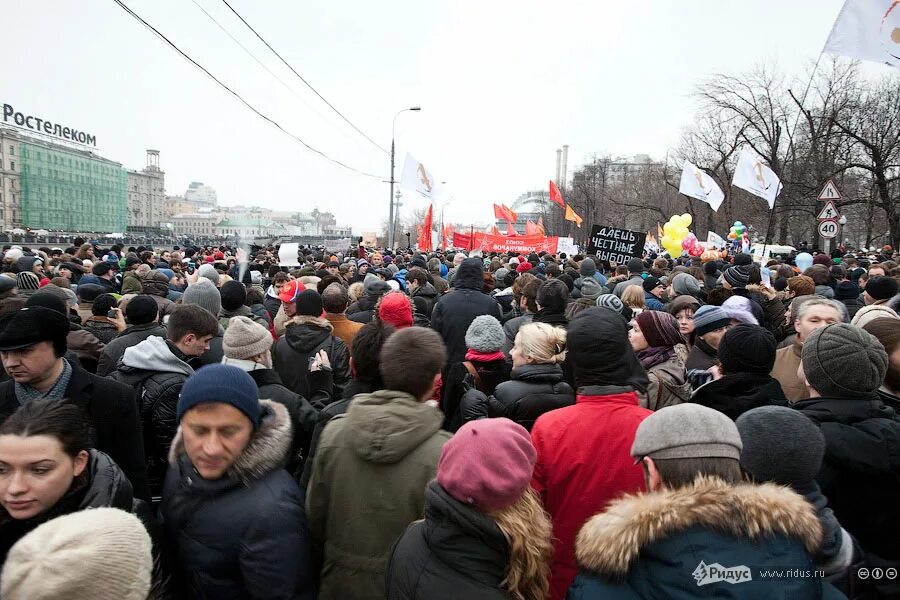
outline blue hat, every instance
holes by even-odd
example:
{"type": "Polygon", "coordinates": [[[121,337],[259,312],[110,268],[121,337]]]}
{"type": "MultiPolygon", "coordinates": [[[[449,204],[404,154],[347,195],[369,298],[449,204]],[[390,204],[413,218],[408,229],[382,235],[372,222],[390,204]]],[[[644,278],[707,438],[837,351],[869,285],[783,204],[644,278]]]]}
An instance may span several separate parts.
{"type": "Polygon", "coordinates": [[[177,421],[180,422],[185,412],[198,405],[205,403],[218,403],[229,404],[246,415],[256,429],[259,424],[262,411],[259,400],[258,387],[252,378],[244,371],[231,365],[213,364],[204,367],[193,373],[184,383],[177,404],[177,421]]]}

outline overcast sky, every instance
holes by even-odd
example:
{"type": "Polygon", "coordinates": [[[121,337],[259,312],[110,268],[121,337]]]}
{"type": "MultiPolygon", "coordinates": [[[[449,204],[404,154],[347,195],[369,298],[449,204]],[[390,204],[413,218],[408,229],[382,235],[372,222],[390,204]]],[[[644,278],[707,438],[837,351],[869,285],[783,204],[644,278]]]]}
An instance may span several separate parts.
{"type": "MultiPolygon", "coordinates": [[[[556,148],[569,143],[569,174],[593,153],[665,155],[694,116],[690,89],[713,72],[738,72],[764,61],[798,75],[812,64],[822,47],[843,0],[679,0],[646,2],[501,0],[300,2],[295,0],[228,0],[326,99],[384,148],[390,149],[392,117],[401,108],[421,104],[423,112],[402,114],[397,121],[397,179],[407,150],[429,167],[436,179],[446,181],[447,220],[484,222],[492,218],[491,203],[510,203],[528,189],[543,189],[555,171],[556,148]]],[[[0,100],[20,111],[95,134],[102,154],[131,168],[143,168],[146,148],[160,149],[168,194],[181,194],[194,179],[215,187],[222,204],[256,204],[280,210],[330,210],[357,232],[375,229],[387,214],[389,156],[356,133],[316,97],[218,0],[122,0],[253,105],[317,149],[378,178],[364,177],[321,159],[249,111],[110,0],[19,0],[5,3],[0,31],[4,46],[0,100]],[[250,57],[198,8],[199,4],[294,91],[289,90],[250,57]]],[[[419,204],[410,196],[402,211],[410,211],[419,204]]]]}

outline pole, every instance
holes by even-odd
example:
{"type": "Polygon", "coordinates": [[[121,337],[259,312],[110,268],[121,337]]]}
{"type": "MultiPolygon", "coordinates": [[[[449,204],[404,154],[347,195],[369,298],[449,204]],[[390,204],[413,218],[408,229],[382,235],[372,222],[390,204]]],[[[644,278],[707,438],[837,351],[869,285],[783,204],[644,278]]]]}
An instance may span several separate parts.
{"type": "MultiPolygon", "coordinates": [[[[387,242],[388,249],[393,250],[394,244],[394,192],[395,152],[395,142],[392,128],[391,159],[390,194],[389,197],[389,216],[387,242]]],[[[396,117],[395,115],[394,121],[396,121],[396,117]]]]}

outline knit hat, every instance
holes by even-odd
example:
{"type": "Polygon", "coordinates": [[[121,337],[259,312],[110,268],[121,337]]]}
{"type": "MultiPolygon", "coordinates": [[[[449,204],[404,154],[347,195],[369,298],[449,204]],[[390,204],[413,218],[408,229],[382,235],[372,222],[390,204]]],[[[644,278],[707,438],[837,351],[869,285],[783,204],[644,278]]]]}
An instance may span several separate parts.
{"type": "Polygon", "coordinates": [[[630,273],[642,273],[644,270],[644,264],[642,260],[638,258],[632,258],[627,261],[627,268],[630,273]]]}
{"type": "Polygon", "coordinates": [[[365,259],[358,259],[357,262],[357,267],[359,267],[363,265],[369,266],[369,262],[365,259]]]}
{"type": "Polygon", "coordinates": [[[17,286],[17,279],[15,278],[4,275],[0,275],[0,293],[4,293],[8,292],[17,286]]]}
{"type": "Polygon", "coordinates": [[[37,290],[40,286],[39,278],[33,272],[27,271],[19,272],[16,276],[16,285],[21,290],[37,290]]]}
{"type": "Polygon", "coordinates": [[[182,295],[182,304],[187,305],[197,305],[205,309],[217,317],[221,309],[221,298],[219,289],[207,278],[200,278],[196,283],[189,285],[182,295]]]}
{"type": "Polygon", "coordinates": [[[657,410],[641,422],[635,434],[635,438],[630,453],[632,457],[639,459],[648,456],[654,459],[710,458],[727,458],[740,459],[742,444],[740,435],[733,421],[723,413],[703,405],[691,403],[684,403],[657,410]]]}
{"type": "Polygon", "coordinates": [[[625,306],[619,298],[613,294],[608,293],[597,296],[596,302],[596,306],[610,309],[621,314],[625,306]]]}
{"type": "Polygon", "coordinates": [[[735,254],[733,258],[733,262],[735,266],[746,266],[751,265],[753,261],[752,257],[748,253],[740,252],[735,254]]]}
{"type": "Polygon", "coordinates": [[[749,269],[748,265],[740,265],[727,268],[723,274],[724,280],[733,288],[745,288],[749,283],[749,269]]]}
{"type": "Polygon", "coordinates": [[[208,279],[215,287],[219,284],[220,276],[218,272],[215,267],[210,264],[201,265],[197,271],[198,275],[198,283],[200,278],[208,279]]]}
{"type": "Polygon", "coordinates": [[[235,316],[230,319],[223,340],[223,350],[226,357],[234,359],[246,359],[263,353],[270,349],[273,341],[272,336],[266,328],[246,316],[235,316]]]}
{"type": "Polygon", "coordinates": [[[722,303],[722,308],[730,318],[746,324],[758,325],[758,319],[753,315],[751,304],[749,299],[745,297],[736,295],[730,297],[722,303]]]}
{"type": "Polygon", "coordinates": [[[381,300],[379,306],[379,318],[382,322],[392,326],[397,329],[407,328],[413,326],[413,310],[408,296],[400,291],[387,293],[381,300]]]}
{"type": "Polygon", "coordinates": [[[888,356],[881,343],[873,336],[864,330],[841,322],[814,330],[803,343],[801,361],[803,372],[809,385],[824,397],[859,396],[873,393],[883,384],[888,366],[888,356]]]}
{"type": "Polygon", "coordinates": [[[516,271],[520,273],[526,272],[530,271],[533,267],[533,265],[529,262],[522,262],[522,263],[517,266],[519,267],[516,267],[516,271]]]}
{"type": "Polygon", "coordinates": [[[591,276],[584,276],[581,281],[581,293],[582,297],[591,300],[596,300],[599,296],[607,291],[604,287],[599,284],[599,282],[591,276]]]}
{"type": "Polygon", "coordinates": [[[736,425],[742,439],[741,466],[760,483],[769,481],[785,485],[802,485],[814,481],[821,467],[825,450],[825,439],[818,426],[808,417],[796,409],[780,406],[763,406],[747,411],[737,418],[736,425]]]}
{"type": "Polygon", "coordinates": [[[0,594],[6,600],[56,600],[70,598],[90,598],[96,600],[145,600],[151,588],[153,564],[151,540],[139,517],[119,509],[103,507],[76,511],[45,522],[20,539],[10,550],[3,567],[0,594]]]}
{"type": "Polygon", "coordinates": [[[387,282],[384,281],[374,275],[367,275],[367,276],[364,282],[364,293],[369,296],[379,297],[391,291],[391,289],[387,282]]]}
{"type": "Polygon", "coordinates": [[[651,275],[644,279],[642,283],[643,290],[648,293],[662,285],[662,283],[659,278],[651,275]]]}
{"type": "Polygon", "coordinates": [[[436,482],[453,498],[482,512],[487,512],[506,508],[516,503],[529,487],[536,459],[536,452],[528,432],[525,428],[506,418],[496,418],[470,421],[463,425],[443,447],[437,468],[436,482]]]}
{"type": "Polygon", "coordinates": [[[143,325],[157,320],[158,316],[158,306],[153,297],[146,295],[137,295],[127,302],[125,309],[125,316],[129,324],[134,325],[143,325]]]}
{"type": "Polygon", "coordinates": [[[255,428],[259,425],[262,411],[259,401],[259,395],[257,386],[253,379],[243,370],[233,366],[224,364],[212,364],[203,367],[189,376],[183,385],[178,399],[176,419],[180,422],[185,412],[202,403],[221,403],[230,405],[239,410],[249,419],[255,428]]]}
{"type": "Polygon", "coordinates": [[[817,253],[813,258],[813,264],[828,266],[832,266],[832,259],[827,255],[823,253],[817,253]]]}
{"type": "Polygon", "coordinates": [[[889,299],[898,294],[898,281],[892,277],[886,276],[876,276],[869,279],[865,288],[865,292],[876,301],[889,299]]]}
{"type": "Polygon", "coordinates": [[[858,284],[853,281],[842,281],[837,284],[834,292],[835,294],[834,299],[840,301],[858,298],[861,292],[858,284]]]}
{"type": "Polygon", "coordinates": [[[776,355],[777,343],[772,333],[762,327],[755,325],[740,324],[727,330],[720,343],[718,350],[718,357],[724,371],[731,374],[745,373],[769,374],[773,368],[776,355]]]}
{"type": "Polygon", "coordinates": [[[597,270],[595,262],[590,258],[585,258],[581,263],[579,267],[579,274],[583,277],[593,277],[597,270]]]}
{"type": "Polygon", "coordinates": [[[475,318],[467,329],[465,336],[465,341],[467,348],[481,352],[488,353],[496,352],[502,349],[503,345],[506,340],[506,336],[500,323],[495,317],[488,315],[482,315],[475,318]]]}
{"type": "Polygon", "coordinates": [[[501,267],[494,273],[494,278],[498,286],[503,286],[505,285],[504,281],[510,272],[509,269],[501,267]]]}
{"type": "Polygon", "coordinates": [[[224,283],[220,290],[221,304],[222,308],[229,311],[234,311],[244,304],[246,297],[246,288],[243,283],[234,280],[224,283]]]}
{"type": "Polygon", "coordinates": [[[565,309],[568,303],[569,297],[569,288],[557,278],[546,281],[539,287],[536,298],[536,302],[543,308],[552,313],[562,313],[565,309]]]}
{"type": "Polygon", "coordinates": [[[698,280],[691,275],[686,273],[678,273],[672,278],[671,283],[673,290],[676,295],[688,295],[692,296],[700,293],[701,289],[698,280]]]}
{"type": "Polygon", "coordinates": [[[645,310],[635,317],[636,322],[647,342],[650,347],[673,347],[679,344],[687,343],[680,332],[678,323],[674,316],[666,312],[653,310],[645,310]]]}
{"type": "Polygon", "coordinates": [[[323,303],[320,295],[313,289],[306,289],[297,296],[296,303],[296,313],[297,315],[318,317],[322,315],[323,310],[323,303]]]}

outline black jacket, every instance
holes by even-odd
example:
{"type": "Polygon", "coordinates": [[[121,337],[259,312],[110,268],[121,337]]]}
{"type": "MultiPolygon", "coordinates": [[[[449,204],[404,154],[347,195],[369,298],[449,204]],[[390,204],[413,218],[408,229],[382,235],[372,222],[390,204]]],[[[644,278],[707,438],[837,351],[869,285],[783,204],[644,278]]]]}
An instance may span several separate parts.
{"type": "Polygon", "coordinates": [[[303,316],[297,315],[287,322],[284,335],[277,341],[272,352],[274,368],[278,373],[285,387],[306,398],[310,398],[310,387],[308,381],[309,358],[314,357],[320,350],[325,350],[330,360],[333,376],[332,399],[341,398],[345,387],[350,378],[349,353],[343,341],[332,334],[333,326],[325,319],[319,317],[303,316]]]}
{"type": "Polygon", "coordinates": [[[426,315],[430,318],[433,312],[433,309],[438,297],[438,293],[433,284],[425,282],[426,284],[417,288],[414,292],[410,293],[411,297],[421,297],[427,302],[427,311],[426,315]]]}
{"type": "MultiPolygon", "coordinates": [[[[466,379],[472,377],[462,362],[452,364],[443,380],[442,398],[441,406],[445,416],[443,428],[448,431],[454,432],[465,423],[461,408],[461,402],[465,393],[469,390],[469,385],[465,383],[466,379]]],[[[481,392],[486,396],[492,395],[499,384],[509,379],[511,366],[506,360],[495,360],[490,362],[470,361],[481,379],[482,385],[481,392]]]]}
{"type": "Polygon", "coordinates": [[[512,369],[510,374],[511,380],[498,384],[493,395],[487,398],[488,416],[492,418],[504,417],[514,421],[530,431],[537,418],[546,412],[574,404],[576,396],[570,385],[563,381],[563,371],[560,365],[553,364],[531,364],[512,369]]]}
{"type": "Polygon", "coordinates": [[[509,558],[509,544],[495,521],[451,497],[436,481],[432,481],[425,491],[425,519],[411,524],[394,546],[388,562],[386,577],[387,600],[509,600],[513,597],[502,587],[509,558]]]}
{"type": "MultiPolygon", "coordinates": [[[[122,470],[131,482],[135,497],[146,500],[150,499],[140,418],[133,389],[111,380],[87,372],[74,362],[69,361],[73,372],[64,396],[84,409],[90,420],[95,448],[109,455],[122,470]]],[[[0,383],[0,423],[19,408],[13,380],[0,383]]]]}
{"type": "Polygon", "coordinates": [[[483,273],[480,259],[465,259],[458,268],[453,283],[454,287],[449,293],[442,296],[437,300],[431,315],[431,328],[441,334],[446,346],[448,366],[463,361],[466,353],[465,335],[469,326],[476,317],[482,315],[491,315],[500,320],[501,316],[500,306],[494,299],[482,292],[483,282],[483,273]]]}
{"type": "Polygon", "coordinates": [[[855,316],[859,310],[865,306],[864,302],[858,296],[853,298],[840,300],[845,306],[847,310],[849,319],[852,320],[855,316]]]}
{"type": "Polygon", "coordinates": [[[720,379],[711,381],[699,387],[691,397],[691,402],[703,405],[721,412],[734,420],[746,411],[763,406],[787,406],[788,403],[779,382],[768,374],[738,373],[726,375],[720,379]]]}
{"type": "Polygon", "coordinates": [[[122,332],[106,345],[101,353],[96,373],[104,377],[115,370],[119,361],[127,348],[136,345],[148,337],[153,336],[166,338],[166,327],[154,322],[147,324],[132,326],[122,332]]]}
{"type": "Polygon", "coordinates": [[[841,525],[858,540],[868,554],[900,563],[900,521],[896,514],[896,507],[900,505],[900,417],[873,395],[867,397],[849,398],[814,398],[798,402],[793,405],[820,426],[826,442],[825,459],[817,479],[822,490],[841,525]]]}
{"type": "Polygon", "coordinates": [[[180,432],[173,441],[161,508],[165,537],[171,552],[178,597],[188,599],[243,600],[252,599],[311,599],[315,597],[302,496],[296,484],[283,468],[291,442],[291,423],[286,408],[276,402],[262,401],[264,413],[263,421],[238,459],[225,476],[217,480],[207,480],[198,475],[186,454],[180,432]]]}
{"type": "Polygon", "coordinates": [[[363,295],[355,302],[350,304],[346,312],[349,319],[355,322],[366,323],[371,322],[374,317],[374,310],[377,303],[381,296],[379,295],[372,296],[368,295],[363,295]]]}

